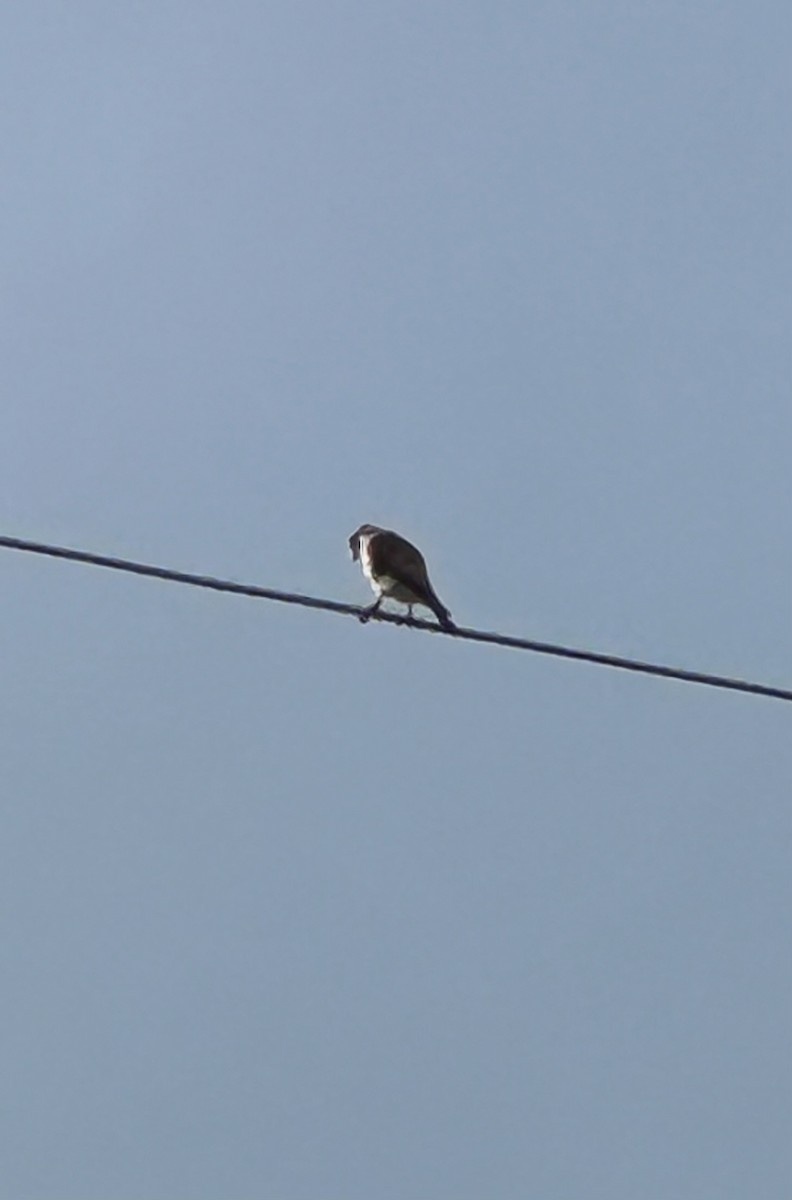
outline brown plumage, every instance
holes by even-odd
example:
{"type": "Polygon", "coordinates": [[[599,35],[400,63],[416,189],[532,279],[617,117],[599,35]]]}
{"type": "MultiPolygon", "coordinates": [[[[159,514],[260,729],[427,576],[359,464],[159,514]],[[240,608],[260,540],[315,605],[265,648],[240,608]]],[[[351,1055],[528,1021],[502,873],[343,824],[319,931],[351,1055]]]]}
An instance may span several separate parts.
{"type": "Polygon", "coordinates": [[[391,598],[407,605],[411,616],[413,604],[421,604],[433,611],[443,628],[454,629],[449,612],[439,599],[430,582],[425,561],[420,551],[408,541],[395,532],[365,523],[350,536],[349,543],[353,560],[360,560],[362,568],[378,598],[368,611],[368,616],[376,612],[384,598],[391,598]]]}

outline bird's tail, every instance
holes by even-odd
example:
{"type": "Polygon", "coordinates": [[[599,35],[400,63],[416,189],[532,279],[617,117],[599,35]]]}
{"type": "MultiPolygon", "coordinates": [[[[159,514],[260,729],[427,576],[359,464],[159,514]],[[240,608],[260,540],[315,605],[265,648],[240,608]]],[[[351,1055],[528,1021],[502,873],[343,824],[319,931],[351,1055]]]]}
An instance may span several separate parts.
{"type": "Polygon", "coordinates": [[[430,591],[429,597],[430,601],[430,607],[435,614],[441,626],[447,630],[454,630],[456,627],[452,621],[450,612],[441,602],[434,592],[430,591]]]}

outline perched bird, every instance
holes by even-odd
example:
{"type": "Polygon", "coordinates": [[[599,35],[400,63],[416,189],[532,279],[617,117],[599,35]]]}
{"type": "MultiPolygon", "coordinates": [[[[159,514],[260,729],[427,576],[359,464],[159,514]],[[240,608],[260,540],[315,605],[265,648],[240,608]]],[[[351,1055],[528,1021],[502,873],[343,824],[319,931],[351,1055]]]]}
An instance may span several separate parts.
{"type": "Polygon", "coordinates": [[[408,541],[396,533],[370,524],[363,524],[348,538],[353,561],[360,560],[363,572],[378,597],[361,619],[366,620],[377,611],[385,597],[407,604],[411,618],[413,605],[420,604],[432,610],[443,629],[455,629],[449,611],[445,608],[434,591],[430,582],[425,561],[420,551],[408,541]]]}

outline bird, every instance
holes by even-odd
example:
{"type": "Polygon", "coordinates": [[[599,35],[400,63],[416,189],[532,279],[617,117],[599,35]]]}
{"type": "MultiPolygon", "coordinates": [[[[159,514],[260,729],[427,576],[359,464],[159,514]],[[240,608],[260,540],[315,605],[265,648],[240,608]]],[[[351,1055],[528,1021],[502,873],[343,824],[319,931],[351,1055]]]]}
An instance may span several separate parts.
{"type": "Polygon", "coordinates": [[[411,618],[413,605],[420,604],[433,611],[443,629],[452,630],[456,628],[451,619],[451,614],[440,601],[430,582],[424,557],[416,547],[397,533],[371,524],[362,524],[348,539],[353,562],[360,560],[362,570],[377,596],[376,602],[363,612],[360,619],[365,622],[378,611],[383,599],[390,598],[407,605],[411,618]]]}

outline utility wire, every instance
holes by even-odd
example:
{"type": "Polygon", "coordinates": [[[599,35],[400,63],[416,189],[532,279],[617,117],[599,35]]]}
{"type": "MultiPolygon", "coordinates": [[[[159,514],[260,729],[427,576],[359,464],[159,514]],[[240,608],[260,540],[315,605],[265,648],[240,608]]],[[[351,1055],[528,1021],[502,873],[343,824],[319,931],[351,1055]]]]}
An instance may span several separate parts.
{"type": "MultiPolygon", "coordinates": [[[[472,629],[456,627],[445,629],[434,623],[380,611],[371,615],[371,619],[409,627],[457,639],[491,644],[558,657],[593,663],[619,669],[788,701],[792,701],[792,690],[769,685],[630,659],[623,657],[472,629]]],[[[230,581],[44,543],[0,535],[0,547],[63,559],[212,590],[302,606],[367,619],[366,608],[330,600],[230,581]]]]}

